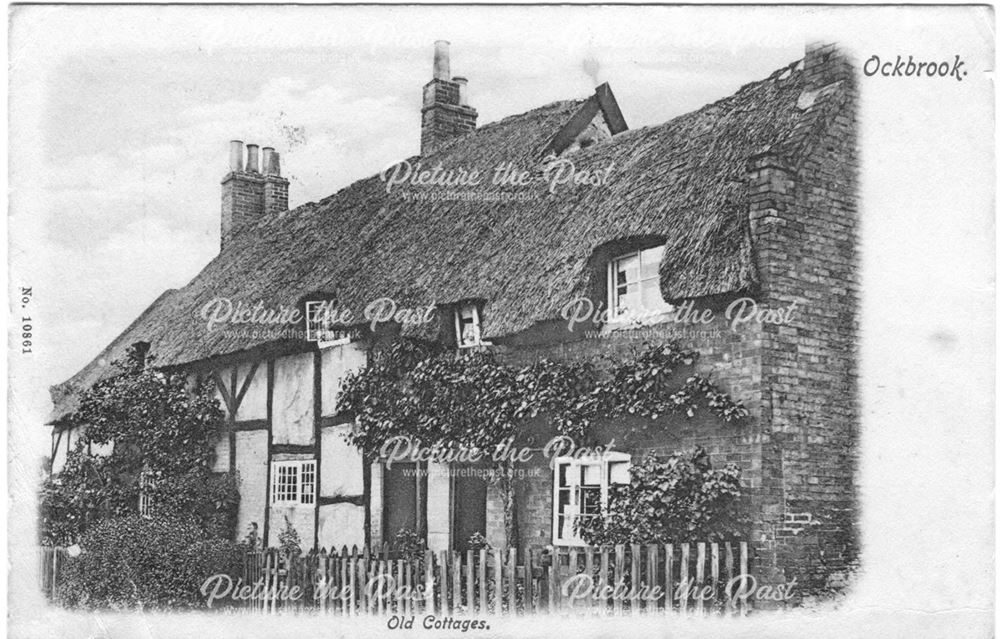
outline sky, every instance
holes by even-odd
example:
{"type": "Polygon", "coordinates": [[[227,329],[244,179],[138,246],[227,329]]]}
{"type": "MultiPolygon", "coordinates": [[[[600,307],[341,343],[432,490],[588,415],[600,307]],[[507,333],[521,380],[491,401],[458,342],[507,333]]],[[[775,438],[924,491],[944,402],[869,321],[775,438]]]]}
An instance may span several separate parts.
{"type": "MultiPolygon", "coordinates": [[[[16,6],[10,17],[10,287],[32,286],[35,297],[22,312],[32,316],[34,351],[20,354],[15,328],[9,360],[11,537],[31,544],[38,459],[47,446],[48,386],[66,379],[89,361],[165,289],[186,284],[218,252],[220,189],[231,138],[278,149],[293,205],[317,200],[418,150],[420,90],[431,74],[432,42],[450,40],[453,74],[469,77],[470,100],[483,124],[557,100],[586,96],[597,82],[609,81],[631,128],[655,124],[719,99],[801,57],[806,41],[838,41],[862,63],[873,55],[938,60],[961,56],[970,72],[966,80],[861,77],[861,333],[859,347],[862,408],[860,472],[864,572],[839,621],[854,630],[851,611],[869,612],[924,628],[925,620],[988,637],[981,613],[992,606],[992,491],[995,322],[993,16],[989,9],[969,7],[515,7],[16,6]]],[[[30,600],[21,610],[30,616],[39,610],[30,600]]]]}

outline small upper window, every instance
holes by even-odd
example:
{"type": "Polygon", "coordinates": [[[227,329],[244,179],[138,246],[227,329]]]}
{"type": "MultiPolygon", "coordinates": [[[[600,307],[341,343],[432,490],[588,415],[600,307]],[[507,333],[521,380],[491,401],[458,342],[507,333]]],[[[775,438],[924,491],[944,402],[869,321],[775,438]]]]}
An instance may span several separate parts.
{"type": "Polygon", "coordinates": [[[141,472],[139,479],[139,496],[138,507],[139,515],[145,518],[151,517],[153,513],[153,507],[151,494],[153,487],[153,479],[152,474],[147,465],[141,472]]]}
{"type": "Polygon", "coordinates": [[[477,307],[472,304],[468,304],[461,307],[455,311],[455,321],[457,341],[459,348],[477,346],[482,344],[481,338],[480,319],[477,307]]]}
{"type": "Polygon", "coordinates": [[[609,304],[611,320],[618,322],[640,322],[644,320],[651,320],[671,311],[674,308],[663,300],[660,290],[659,268],[664,252],[663,245],[632,252],[612,260],[609,266],[608,280],[609,304]]]}

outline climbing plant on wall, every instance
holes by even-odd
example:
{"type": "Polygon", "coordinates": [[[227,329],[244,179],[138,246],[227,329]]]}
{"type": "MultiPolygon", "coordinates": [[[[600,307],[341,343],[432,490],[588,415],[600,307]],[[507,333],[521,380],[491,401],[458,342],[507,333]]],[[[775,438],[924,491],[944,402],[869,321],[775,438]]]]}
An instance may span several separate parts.
{"type": "MultiPolygon", "coordinates": [[[[691,417],[704,408],[728,423],[738,423],[748,415],[747,409],[703,376],[693,375],[680,382],[674,378],[677,369],[694,364],[698,354],[675,343],[647,344],[623,361],[599,362],[595,360],[555,361],[546,358],[519,368],[507,364],[490,351],[456,353],[436,345],[400,339],[373,352],[367,367],[348,375],[341,384],[339,405],[356,416],[356,426],[347,438],[373,460],[385,442],[397,436],[410,437],[426,447],[462,447],[489,451],[515,435],[520,425],[539,415],[548,415],[559,433],[575,437],[585,435],[594,419],[632,415],[655,420],[673,413],[691,417]]],[[[505,520],[509,543],[513,536],[512,473],[498,472],[505,495],[505,520]]]]}
{"type": "Polygon", "coordinates": [[[224,416],[210,384],[192,390],[183,375],[166,373],[152,368],[151,357],[143,357],[133,348],[123,360],[114,363],[116,372],[83,393],[73,421],[80,436],[61,471],[43,483],[41,505],[43,541],[54,544],[73,544],[84,530],[98,521],[136,514],[141,486],[148,498],[154,514],[161,517],[176,514],[194,517],[210,536],[232,538],[239,495],[235,477],[212,472],[216,443],[223,429],[224,416]]]}
{"type": "Polygon", "coordinates": [[[632,415],[654,419],[678,413],[691,417],[704,408],[728,423],[738,423],[748,415],[746,408],[703,376],[692,375],[679,384],[674,377],[676,370],[694,363],[698,354],[673,342],[644,346],[631,357],[600,369],[597,360],[559,361],[544,359],[518,369],[505,363],[490,351],[459,353],[411,340],[399,340],[374,352],[368,367],[349,374],[342,382],[339,405],[356,416],[356,426],[349,440],[369,455],[375,455],[386,440],[404,434],[428,446],[453,445],[490,449],[515,434],[519,424],[540,414],[549,414],[560,434],[582,435],[596,418],[632,415]]]}

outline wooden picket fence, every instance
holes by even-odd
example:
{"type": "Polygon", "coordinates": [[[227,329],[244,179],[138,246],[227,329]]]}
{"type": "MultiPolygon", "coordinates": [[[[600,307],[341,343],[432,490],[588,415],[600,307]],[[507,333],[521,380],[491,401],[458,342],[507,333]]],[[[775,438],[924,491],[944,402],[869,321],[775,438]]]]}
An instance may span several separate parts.
{"type": "Polygon", "coordinates": [[[739,596],[741,580],[750,574],[747,542],[699,543],[568,548],[550,547],[470,550],[466,552],[428,551],[407,557],[384,546],[376,552],[355,547],[330,553],[324,551],[288,557],[273,549],[246,554],[241,586],[252,595],[239,601],[246,610],[269,613],[312,610],[334,615],[519,615],[541,613],[569,613],[599,615],[697,614],[746,615],[751,603],[745,596],[739,596]]]}
{"type": "Polygon", "coordinates": [[[50,547],[44,546],[39,548],[38,559],[38,568],[39,588],[46,597],[54,601],[57,597],[57,591],[60,580],[58,580],[68,556],[66,549],[58,547],[50,547]]]}

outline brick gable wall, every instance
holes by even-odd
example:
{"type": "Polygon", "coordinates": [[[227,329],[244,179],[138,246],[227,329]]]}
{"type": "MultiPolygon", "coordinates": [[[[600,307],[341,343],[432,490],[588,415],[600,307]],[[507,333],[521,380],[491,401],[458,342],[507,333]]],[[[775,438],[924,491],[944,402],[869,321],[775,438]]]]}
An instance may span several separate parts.
{"type": "Polygon", "coordinates": [[[761,369],[763,382],[761,419],[770,434],[763,461],[777,480],[764,487],[779,510],[770,511],[760,546],[764,566],[774,581],[797,579],[799,592],[819,592],[839,587],[857,559],[855,483],[858,408],[857,401],[858,273],[856,175],[857,98],[855,77],[843,54],[830,46],[809,47],[805,61],[808,114],[790,142],[797,146],[796,165],[790,166],[780,152],[761,154],[752,160],[751,178],[754,194],[750,214],[764,306],[780,306],[796,301],[798,321],[791,326],[764,325],[761,369]]]}

